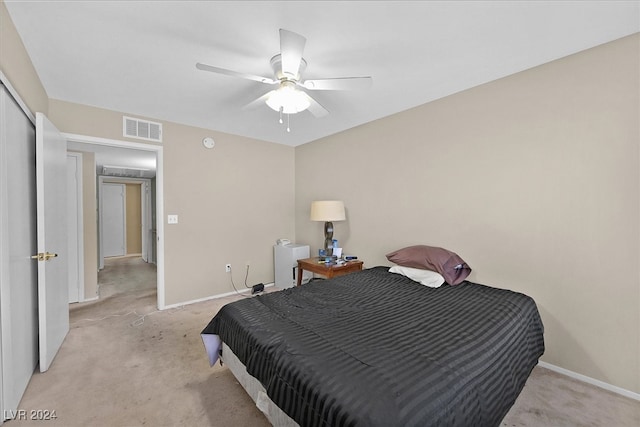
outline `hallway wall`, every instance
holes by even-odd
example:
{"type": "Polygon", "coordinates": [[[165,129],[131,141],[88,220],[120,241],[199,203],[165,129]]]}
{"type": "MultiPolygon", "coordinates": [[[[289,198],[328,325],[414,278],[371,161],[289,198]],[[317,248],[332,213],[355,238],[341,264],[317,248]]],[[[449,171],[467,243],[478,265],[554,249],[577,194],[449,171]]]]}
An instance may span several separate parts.
{"type": "Polygon", "coordinates": [[[126,208],[126,241],[127,255],[136,254],[140,254],[142,251],[142,239],[141,235],[142,231],[142,225],[141,188],[141,184],[126,183],[125,186],[126,208]]]}

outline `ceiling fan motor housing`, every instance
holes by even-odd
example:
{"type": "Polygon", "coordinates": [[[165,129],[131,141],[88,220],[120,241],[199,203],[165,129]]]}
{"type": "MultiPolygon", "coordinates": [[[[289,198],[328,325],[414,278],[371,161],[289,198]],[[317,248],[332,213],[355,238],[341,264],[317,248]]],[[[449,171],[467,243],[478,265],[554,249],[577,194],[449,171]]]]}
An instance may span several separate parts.
{"type": "Polygon", "coordinates": [[[282,65],[281,54],[277,54],[271,58],[270,63],[275,75],[277,79],[282,81],[283,79],[298,82],[300,78],[300,76],[304,71],[306,69],[307,63],[305,59],[301,57],[300,67],[299,67],[297,75],[293,76],[282,72],[282,65]]]}

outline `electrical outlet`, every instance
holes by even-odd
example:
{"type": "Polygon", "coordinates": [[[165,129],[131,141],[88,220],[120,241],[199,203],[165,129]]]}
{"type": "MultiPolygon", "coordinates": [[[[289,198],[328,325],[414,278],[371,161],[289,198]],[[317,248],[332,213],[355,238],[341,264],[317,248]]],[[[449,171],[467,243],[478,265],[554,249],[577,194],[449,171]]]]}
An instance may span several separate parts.
{"type": "Polygon", "coordinates": [[[231,264],[226,264],[225,267],[225,271],[228,273],[232,272],[231,271],[231,264]]]}

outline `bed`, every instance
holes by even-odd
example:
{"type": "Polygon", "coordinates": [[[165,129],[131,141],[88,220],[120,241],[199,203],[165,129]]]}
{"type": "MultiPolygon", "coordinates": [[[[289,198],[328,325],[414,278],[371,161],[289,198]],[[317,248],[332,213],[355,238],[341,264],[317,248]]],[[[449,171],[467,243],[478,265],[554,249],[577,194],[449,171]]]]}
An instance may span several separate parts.
{"type": "Polygon", "coordinates": [[[257,381],[268,398],[292,421],[303,426],[498,426],[516,399],[544,350],[543,327],[535,302],[524,294],[465,281],[456,286],[427,287],[401,275],[390,273],[388,267],[376,267],[333,279],[314,281],[306,285],[241,300],[225,305],[201,332],[213,364],[220,353],[238,360],[249,376],[257,381]]]}

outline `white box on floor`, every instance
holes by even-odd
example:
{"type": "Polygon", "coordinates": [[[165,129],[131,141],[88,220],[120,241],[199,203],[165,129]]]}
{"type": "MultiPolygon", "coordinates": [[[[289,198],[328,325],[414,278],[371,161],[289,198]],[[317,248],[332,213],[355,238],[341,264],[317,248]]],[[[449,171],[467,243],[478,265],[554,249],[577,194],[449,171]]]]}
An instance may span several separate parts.
{"type": "MultiPolygon", "coordinates": [[[[309,245],[289,244],[287,245],[274,245],[274,268],[275,278],[274,283],[276,287],[284,289],[296,286],[298,274],[297,259],[310,258],[309,245]]],[[[312,277],[312,273],[307,271],[303,271],[302,283],[307,283],[312,277]]]]}

